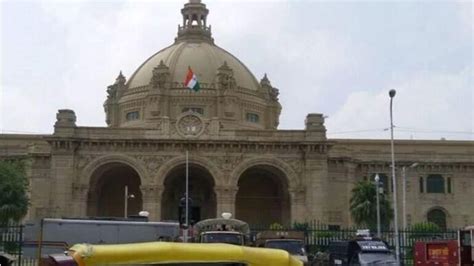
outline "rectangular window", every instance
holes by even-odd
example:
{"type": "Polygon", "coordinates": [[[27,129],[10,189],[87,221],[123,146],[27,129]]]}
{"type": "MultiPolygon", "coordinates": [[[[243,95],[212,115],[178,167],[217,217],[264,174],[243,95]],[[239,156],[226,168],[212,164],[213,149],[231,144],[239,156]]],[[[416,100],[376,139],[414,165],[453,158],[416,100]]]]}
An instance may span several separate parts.
{"type": "Polygon", "coordinates": [[[419,180],[419,189],[420,193],[424,193],[424,184],[423,177],[420,177],[419,180]]]}
{"type": "Polygon", "coordinates": [[[127,121],[138,120],[139,118],[139,113],[138,111],[134,111],[132,112],[128,112],[126,115],[126,119],[127,121]]]}
{"type": "Polygon", "coordinates": [[[451,183],[451,179],[449,176],[447,179],[447,193],[451,194],[450,193],[452,192],[451,183]]]}
{"type": "Polygon", "coordinates": [[[445,193],[445,181],[442,175],[436,174],[431,174],[426,178],[427,186],[427,193],[445,193]]]}
{"type": "Polygon", "coordinates": [[[204,114],[204,109],[199,107],[184,107],[182,110],[183,113],[190,111],[194,113],[198,113],[202,115],[204,114]]]}
{"type": "MultiPolygon", "coordinates": [[[[386,174],[380,173],[379,174],[379,188],[380,193],[390,194],[389,188],[391,187],[390,184],[390,180],[386,174]]],[[[372,174],[371,177],[371,181],[375,181],[375,175],[377,174],[372,174]]]]}
{"type": "Polygon", "coordinates": [[[259,123],[259,115],[254,113],[247,113],[246,116],[246,120],[249,122],[255,123],[259,123]]]}

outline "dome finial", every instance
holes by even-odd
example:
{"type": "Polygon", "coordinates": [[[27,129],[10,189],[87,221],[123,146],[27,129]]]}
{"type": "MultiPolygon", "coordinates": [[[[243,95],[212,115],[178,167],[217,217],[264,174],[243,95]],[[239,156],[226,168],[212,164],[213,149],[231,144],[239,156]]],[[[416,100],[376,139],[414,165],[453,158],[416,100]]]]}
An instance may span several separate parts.
{"type": "Polygon", "coordinates": [[[212,43],[214,42],[211,36],[211,27],[207,25],[207,16],[209,12],[205,5],[199,0],[189,0],[189,2],[185,4],[181,11],[183,18],[183,25],[178,27],[178,35],[175,41],[186,40],[201,40],[208,41],[212,43]]]}

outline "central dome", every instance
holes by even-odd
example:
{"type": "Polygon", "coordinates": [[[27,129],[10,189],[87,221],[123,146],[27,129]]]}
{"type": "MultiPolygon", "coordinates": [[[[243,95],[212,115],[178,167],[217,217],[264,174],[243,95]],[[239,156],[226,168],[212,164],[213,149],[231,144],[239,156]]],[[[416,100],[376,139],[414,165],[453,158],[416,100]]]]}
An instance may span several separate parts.
{"type": "Polygon", "coordinates": [[[217,70],[226,62],[229,67],[233,70],[233,75],[238,86],[255,91],[259,88],[259,83],[246,66],[230,53],[208,41],[182,40],[178,40],[176,43],[160,51],[152,56],[139,67],[132,76],[127,84],[129,88],[134,88],[148,85],[152,79],[153,73],[153,69],[162,62],[170,69],[170,82],[183,83],[185,77],[189,66],[196,75],[198,80],[202,84],[211,84],[215,82],[217,70]]]}
{"type": "Polygon", "coordinates": [[[178,33],[173,44],[163,49],[150,57],[138,68],[127,82],[121,72],[115,82],[107,88],[108,97],[104,104],[107,124],[112,127],[154,128],[156,132],[169,137],[190,136],[197,137],[201,134],[209,134],[211,126],[214,134],[219,130],[256,129],[277,129],[281,107],[278,101],[278,90],[271,86],[266,74],[259,83],[246,66],[230,53],[214,44],[211,32],[211,27],[207,25],[208,8],[198,0],[190,0],[181,11],[183,18],[183,26],[178,26],[178,33]],[[189,90],[184,83],[189,70],[193,72],[200,87],[199,91],[189,90]],[[187,133],[187,128],[197,129],[187,133]]]}

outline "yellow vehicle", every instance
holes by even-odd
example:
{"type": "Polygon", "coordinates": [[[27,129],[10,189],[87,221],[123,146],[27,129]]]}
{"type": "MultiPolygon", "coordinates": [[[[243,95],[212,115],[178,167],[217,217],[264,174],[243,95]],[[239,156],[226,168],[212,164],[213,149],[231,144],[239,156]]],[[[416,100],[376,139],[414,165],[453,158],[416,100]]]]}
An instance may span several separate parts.
{"type": "Polygon", "coordinates": [[[302,262],[291,256],[288,252],[281,250],[240,246],[228,244],[175,243],[167,242],[151,242],[147,243],[122,244],[110,245],[100,245],[78,244],[73,246],[66,255],[50,256],[51,260],[47,263],[58,266],[65,265],[89,266],[94,265],[130,265],[144,264],[169,265],[205,265],[210,264],[214,265],[265,266],[303,266],[302,262]]]}

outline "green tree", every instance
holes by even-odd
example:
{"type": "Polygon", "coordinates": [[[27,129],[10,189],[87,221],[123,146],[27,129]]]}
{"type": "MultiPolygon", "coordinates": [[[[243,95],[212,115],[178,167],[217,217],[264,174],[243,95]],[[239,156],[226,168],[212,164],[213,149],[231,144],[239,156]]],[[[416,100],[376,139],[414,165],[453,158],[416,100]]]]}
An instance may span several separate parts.
{"type": "MultiPolygon", "coordinates": [[[[371,230],[375,230],[377,226],[376,199],[376,189],[374,184],[368,181],[361,181],[356,184],[352,191],[352,195],[350,201],[350,209],[351,215],[353,219],[358,226],[365,226],[371,229],[371,230]]],[[[393,216],[393,212],[389,202],[384,194],[380,193],[379,196],[380,206],[381,224],[382,228],[388,228],[388,227],[393,216]]]]}
{"type": "Polygon", "coordinates": [[[24,168],[24,164],[21,162],[0,161],[0,225],[4,225],[10,222],[19,222],[26,214],[28,209],[29,201],[27,195],[27,190],[28,184],[24,168]]]}

